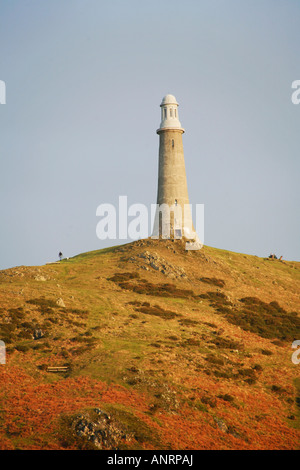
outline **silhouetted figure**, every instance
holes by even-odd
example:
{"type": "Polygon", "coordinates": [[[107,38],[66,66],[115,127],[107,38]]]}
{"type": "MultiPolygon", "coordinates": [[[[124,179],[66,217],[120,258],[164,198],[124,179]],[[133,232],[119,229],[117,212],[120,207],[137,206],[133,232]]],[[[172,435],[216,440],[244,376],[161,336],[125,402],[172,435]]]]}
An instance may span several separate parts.
{"type": "Polygon", "coordinates": [[[62,252],[59,252],[59,258],[61,262],[63,256],[62,252]]]}

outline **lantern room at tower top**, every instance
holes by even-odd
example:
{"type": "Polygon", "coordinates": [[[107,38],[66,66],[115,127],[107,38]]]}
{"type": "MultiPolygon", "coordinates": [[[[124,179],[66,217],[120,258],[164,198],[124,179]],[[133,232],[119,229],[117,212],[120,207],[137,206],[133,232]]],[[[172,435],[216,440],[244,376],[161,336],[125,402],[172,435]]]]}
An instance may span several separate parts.
{"type": "Polygon", "coordinates": [[[160,107],[161,107],[161,120],[160,127],[157,131],[157,133],[164,129],[174,129],[181,130],[183,134],[184,131],[179,120],[178,103],[173,95],[168,94],[163,97],[160,107]]]}

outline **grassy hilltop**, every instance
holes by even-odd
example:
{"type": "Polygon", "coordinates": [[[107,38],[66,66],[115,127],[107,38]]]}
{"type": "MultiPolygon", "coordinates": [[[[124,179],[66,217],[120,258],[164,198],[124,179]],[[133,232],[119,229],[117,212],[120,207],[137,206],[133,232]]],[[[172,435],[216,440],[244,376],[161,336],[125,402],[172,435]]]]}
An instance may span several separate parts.
{"type": "Polygon", "coordinates": [[[0,366],[0,449],[299,449],[300,366],[292,363],[292,341],[300,338],[300,263],[273,260],[206,247],[199,251],[186,252],[181,241],[158,241],[149,239],[107,249],[82,254],[67,260],[38,267],[20,267],[0,271],[0,340],[6,341],[7,363],[0,366]],[[50,372],[48,367],[66,366],[65,372],[50,372]]]}

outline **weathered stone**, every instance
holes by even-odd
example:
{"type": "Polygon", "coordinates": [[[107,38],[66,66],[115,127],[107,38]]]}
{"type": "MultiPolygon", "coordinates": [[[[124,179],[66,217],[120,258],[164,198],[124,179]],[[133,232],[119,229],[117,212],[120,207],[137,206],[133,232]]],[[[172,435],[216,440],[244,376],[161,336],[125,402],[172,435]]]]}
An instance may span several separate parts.
{"type": "Polygon", "coordinates": [[[151,262],[150,265],[153,269],[158,270],[159,270],[159,266],[153,262],[151,262]]]}
{"type": "Polygon", "coordinates": [[[155,252],[151,254],[148,250],[136,256],[136,258],[132,257],[128,260],[136,263],[138,262],[138,258],[144,262],[146,266],[142,264],[140,267],[145,270],[149,270],[148,266],[155,270],[160,272],[168,277],[173,278],[181,278],[179,279],[188,278],[184,270],[181,266],[176,266],[171,264],[161,257],[155,252]]]}
{"type": "Polygon", "coordinates": [[[47,280],[44,276],[40,275],[36,275],[34,279],[38,281],[46,281],[47,280]]]}
{"type": "Polygon", "coordinates": [[[222,432],[228,432],[228,428],[224,421],[222,419],[215,417],[214,416],[214,420],[219,428],[222,432]]]}
{"type": "Polygon", "coordinates": [[[72,426],[74,433],[78,436],[90,442],[98,449],[117,450],[119,447],[122,441],[130,441],[133,436],[125,431],[120,423],[115,420],[108,414],[99,408],[95,408],[92,412],[87,412],[83,415],[77,415],[73,421],[72,426]]]}
{"type": "Polygon", "coordinates": [[[33,337],[35,340],[40,339],[44,336],[44,332],[40,329],[35,329],[33,333],[33,337]]]}
{"type": "Polygon", "coordinates": [[[61,307],[65,307],[65,304],[62,298],[59,298],[56,302],[57,305],[61,307]]]}

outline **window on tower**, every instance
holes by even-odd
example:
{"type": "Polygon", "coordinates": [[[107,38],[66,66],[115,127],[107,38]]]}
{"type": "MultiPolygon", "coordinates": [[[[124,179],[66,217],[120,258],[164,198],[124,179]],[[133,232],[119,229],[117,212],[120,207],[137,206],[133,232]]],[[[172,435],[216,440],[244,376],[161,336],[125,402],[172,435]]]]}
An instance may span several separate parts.
{"type": "Polygon", "coordinates": [[[172,138],[172,148],[174,148],[174,140],[172,138]]]}
{"type": "Polygon", "coordinates": [[[175,113],[175,117],[177,117],[177,110],[175,108],[174,113],[175,113]]]}
{"type": "Polygon", "coordinates": [[[173,117],[173,110],[174,109],[170,108],[170,116],[173,117]]]}
{"type": "Polygon", "coordinates": [[[168,109],[164,108],[164,117],[167,118],[167,110],[168,109]]]}

